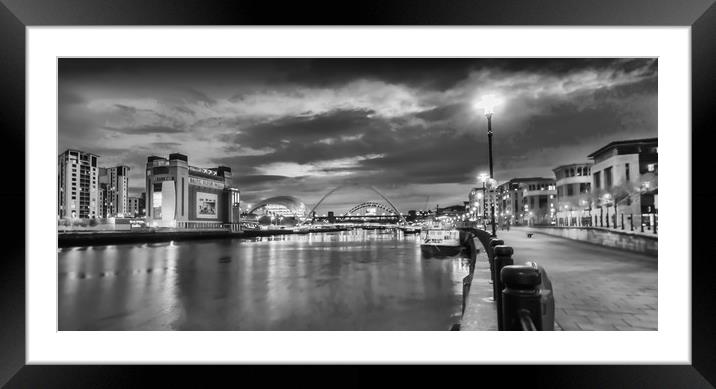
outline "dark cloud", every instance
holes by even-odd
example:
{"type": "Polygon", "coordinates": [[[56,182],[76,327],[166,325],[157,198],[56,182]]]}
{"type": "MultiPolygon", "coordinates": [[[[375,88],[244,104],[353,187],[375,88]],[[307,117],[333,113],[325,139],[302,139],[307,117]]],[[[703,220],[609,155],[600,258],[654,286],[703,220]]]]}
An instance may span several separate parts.
{"type": "Polygon", "coordinates": [[[277,175],[242,175],[240,176],[234,176],[233,180],[241,183],[247,185],[253,185],[270,184],[275,183],[289,179],[289,177],[277,175]]]}
{"type": "Polygon", "coordinates": [[[123,113],[130,114],[135,114],[137,111],[138,110],[134,107],[132,107],[120,104],[115,104],[114,106],[123,113]]]}
{"type": "Polygon", "coordinates": [[[182,129],[171,127],[165,126],[143,125],[138,126],[133,126],[119,127],[105,126],[101,128],[109,131],[121,133],[126,134],[160,134],[179,133],[184,131],[182,129]]]}
{"type": "Polygon", "coordinates": [[[197,101],[203,103],[207,105],[212,105],[216,104],[216,100],[199,91],[192,88],[187,88],[183,90],[187,94],[190,101],[197,101]]]}
{"type": "Polygon", "coordinates": [[[155,149],[162,149],[169,150],[178,149],[182,147],[182,143],[172,142],[153,142],[149,145],[150,147],[148,148],[155,149]]]}
{"type": "Polygon", "coordinates": [[[78,94],[71,91],[66,88],[60,88],[58,95],[58,103],[62,106],[80,104],[86,103],[86,100],[84,99],[78,94]]]}

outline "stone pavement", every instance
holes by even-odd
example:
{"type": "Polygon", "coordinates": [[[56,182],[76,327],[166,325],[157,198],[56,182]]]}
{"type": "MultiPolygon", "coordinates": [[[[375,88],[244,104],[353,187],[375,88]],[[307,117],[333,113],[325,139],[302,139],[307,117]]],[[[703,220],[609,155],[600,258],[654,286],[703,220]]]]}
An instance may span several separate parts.
{"type": "Polygon", "coordinates": [[[555,301],[555,321],[564,330],[657,330],[657,259],[652,257],[563,238],[536,233],[531,238],[527,238],[526,229],[513,227],[510,231],[497,231],[497,236],[514,249],[513,259],[516,264],[532,261],[544,267],[553,285],[555,301]]]}
{"type": "MultiPolygon", "coordinates": [[[[493,294],[492,289],[493,285],[489,283],[490,279],[490,268],[487,256],[483,249],[481,248],[476,258],[475,269],[469,292],[465,302],[465,310],[462,317],[460,331],[474,331],[497,330],[497,311],[495,302],[492,299],[493,294]]],[[[478,248],[481,246],[478,240],[478,248]]]]}

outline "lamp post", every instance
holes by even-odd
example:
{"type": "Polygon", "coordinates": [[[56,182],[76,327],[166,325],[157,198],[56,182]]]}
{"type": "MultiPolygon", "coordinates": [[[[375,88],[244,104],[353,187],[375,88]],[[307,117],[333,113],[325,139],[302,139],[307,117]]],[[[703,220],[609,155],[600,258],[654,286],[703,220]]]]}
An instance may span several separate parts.
{"type": "MultiPolygon", "coordinates": [[[[493,156],[492,143],[493,133],[491,124],[491,120],[494,112],[494,100],[492,96],[486,96],[484,100],[484,104],[483,106],[486,119],[487,117],[488,129],[488,143],[489,165],[490,179],[494,179],[493,168],[493,156]]],[[[494,200],[491,203],[491,220],[492,236],[496,237],[495,219],[494,200]]]]}
{"type": "MultiPolygon", "coordinates": [[[[485,221],[487,217],[487,206],[488,202],[486,194],[486,183],[488,179],[488,175],[485,173],[481,173],[478,177],[478,179],[482,182],[483,200],[483,205],[482,209],[483,211],[482,213],[483,225],[486,231],[486,223],[485,221]]],[[[493,236],[494,234],[494,225],[493,227],[493,236]]],[[[494,218],[494,213],[493,215],[493,220],[494,218]]]]}

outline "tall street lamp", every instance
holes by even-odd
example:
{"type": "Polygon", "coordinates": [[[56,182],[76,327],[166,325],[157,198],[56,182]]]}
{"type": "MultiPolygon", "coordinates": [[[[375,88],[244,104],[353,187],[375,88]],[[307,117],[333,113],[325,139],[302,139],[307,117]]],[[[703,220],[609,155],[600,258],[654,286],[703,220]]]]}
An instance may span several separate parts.
{"type": "MultiPolygon", "coordinates": [[[[484,110],[485,117],[487,118],[488,124],[488,136],[489,158],[489,163],[490,179],[494,179],[493,168],[493,160],[492,141],[493,133],[491,125],[491,120],[494,112],[495,100],[494,96],[490,95],[486,95],[482,100],[480,105],[484,110]]],[[[495,219],[494,204],[494,200],[491,203],[491,218],[492,236],[496,237],[495,219]]]]}
{"type": "Polygon", "coordinates": [[[486,186],[486,182],[489,178],[487,174],[485,173],[481,173],[478,177],[478,178],[482,183],[483,200],[482,213],[483,225],[486,230],[486,223],[485,221],[487,217],[487,205],[486,186]]]}

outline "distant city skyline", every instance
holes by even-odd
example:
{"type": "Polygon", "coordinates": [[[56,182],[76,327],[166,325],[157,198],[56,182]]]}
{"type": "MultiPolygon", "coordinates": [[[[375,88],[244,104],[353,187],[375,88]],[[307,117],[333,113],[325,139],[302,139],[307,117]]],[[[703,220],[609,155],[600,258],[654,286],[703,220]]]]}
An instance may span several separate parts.
{"type": "MultiPolygon", "coordinates": [[[[553,167],[587,160],[587,155],[612,141],[657,137],[657,59],[623,59],[137,59],[70,59],[59,60],[59,154],[68,148],[99,154],[101,167],[128,165],[131,194],[143,193],[146,157],[176,152],[188,155],[190,165],[202,167],[229,166],[244,203],[254,203],[269,197],[286,195],[300,198],[309,209],[330,189],[348,182],[376,186],[403,211],[463,204],[471,187],[478,186],[476,175],[487,170],[487,122],[478,103],[487,94],[499,99],[493,119],[496,179],[501,183],[515,177],[553,177],[553,167]]],[[[340,212],[366,200],[379,200],[369,189],[337,191],[317,212],[340,212]]]]}

